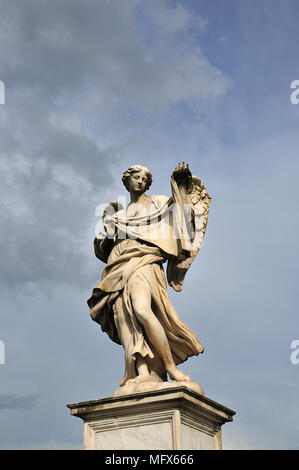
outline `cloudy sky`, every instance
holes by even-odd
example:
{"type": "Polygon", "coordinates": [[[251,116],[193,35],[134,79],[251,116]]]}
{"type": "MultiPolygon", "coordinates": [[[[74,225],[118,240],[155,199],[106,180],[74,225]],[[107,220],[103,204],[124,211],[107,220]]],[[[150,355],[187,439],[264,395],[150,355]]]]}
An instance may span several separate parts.
{"type": "Polygon", "coordinates": [[[205,346],[205,354],[191,359],[180,367],[203,386],[207,396],[237,411],[234,422],[224,425],[223,438],[225,449],[299,449],[299,366],[290,362],[292,340],[299,339],[298,302],[298,137],[299,107],[290,102],[291,82],[299,79],[298,42],[298,0],[0,0],[0,79],[5,85],[5,104],[0,106],[0,208],[1,301],[0,338],[5,347],[5,364],[0,364],[0,448],[5,449],[79,449],[82,445],[82,420],[68,416],[67,403],[109,396],[116,390],[123,371],[123,352],[90,318],[86,301],[105,266],[94,257],[92,244],[97,221],[96,206],[127,194],[121,182],[121,174],[131,163],[149,166],[154,176],[150,194],[170,194],[169,176],[178,161],[188,160],[194,174],[202,178],[213,200],[205,242],[187,277],[182,293],[169,292],[177,312],[205,346]]]}

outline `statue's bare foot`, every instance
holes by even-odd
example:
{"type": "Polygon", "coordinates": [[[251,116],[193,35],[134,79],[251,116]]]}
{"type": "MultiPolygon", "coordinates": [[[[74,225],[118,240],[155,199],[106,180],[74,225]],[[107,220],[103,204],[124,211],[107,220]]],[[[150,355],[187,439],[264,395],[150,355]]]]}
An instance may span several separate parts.
{"type": "Polygon", "coordinates": [[[139,375],[134,378],[127,381],[127,384],[135,383],[139,383],[148,382],[150,381],[150,375],[148,374],[144,375],[139,375]]]}
{"type": "Polygon", "coordinates": [[[189,375],[185,374],[175,367],[172,367],[167,370],[167,371],[171,379],[176,381],[179,382],[190,382],[191,380],[189,375]]]}

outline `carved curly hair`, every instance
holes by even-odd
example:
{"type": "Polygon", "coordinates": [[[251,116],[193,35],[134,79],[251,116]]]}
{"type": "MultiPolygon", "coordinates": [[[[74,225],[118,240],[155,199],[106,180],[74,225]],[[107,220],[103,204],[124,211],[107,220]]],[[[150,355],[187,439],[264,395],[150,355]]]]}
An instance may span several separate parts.
{"type": "Polygon", "coordinates": [[[152,174],[148,168],[144,166],[138,165],[134,165],[132,166],[131,166],[124,172],[122,177],[122,181],[127,190],[129,191],[128,182],[129,179],[132,175],[141,171],[145,172],[147,178],[147,182],[145,190],[148,190],[152,183],[152,174]]]}

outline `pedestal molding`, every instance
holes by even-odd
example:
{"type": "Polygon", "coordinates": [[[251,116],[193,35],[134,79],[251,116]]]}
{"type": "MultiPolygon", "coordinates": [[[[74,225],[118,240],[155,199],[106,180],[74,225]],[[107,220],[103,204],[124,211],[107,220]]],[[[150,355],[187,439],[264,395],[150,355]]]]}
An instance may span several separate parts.
{"type": "Polygon", "coordinates": [[[84,449],[112,449],[116,450],[127,449],[177,449],[195,449],[222,449],[221,427],[224,423],[232,421],[235,412],[224,406],[212,400],[185,387],[174,387],[170,389],[150,391],[142,393],[86,401],[67,405],[72,415],[79,417],[84,420],[84,449]],[[161,435],[161,440],[156,438],[161,435]]]}

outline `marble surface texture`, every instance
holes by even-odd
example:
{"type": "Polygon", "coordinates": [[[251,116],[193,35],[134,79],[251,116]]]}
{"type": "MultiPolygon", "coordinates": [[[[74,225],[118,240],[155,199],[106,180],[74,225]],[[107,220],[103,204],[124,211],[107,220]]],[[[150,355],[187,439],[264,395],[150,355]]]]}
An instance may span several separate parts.
{"type": "Polygon", "coordinates": [[[95,449],[102,450],[193,450],[204,449],[211,450],[222,449],[221,427],[227,422],[232,421],[235,412],[186,386],[179,385],[173,387],[93,400],[67,405],[72,415],[82,418],[84,425],[83,439],[85,450],[91,450],[95,449]]]}

